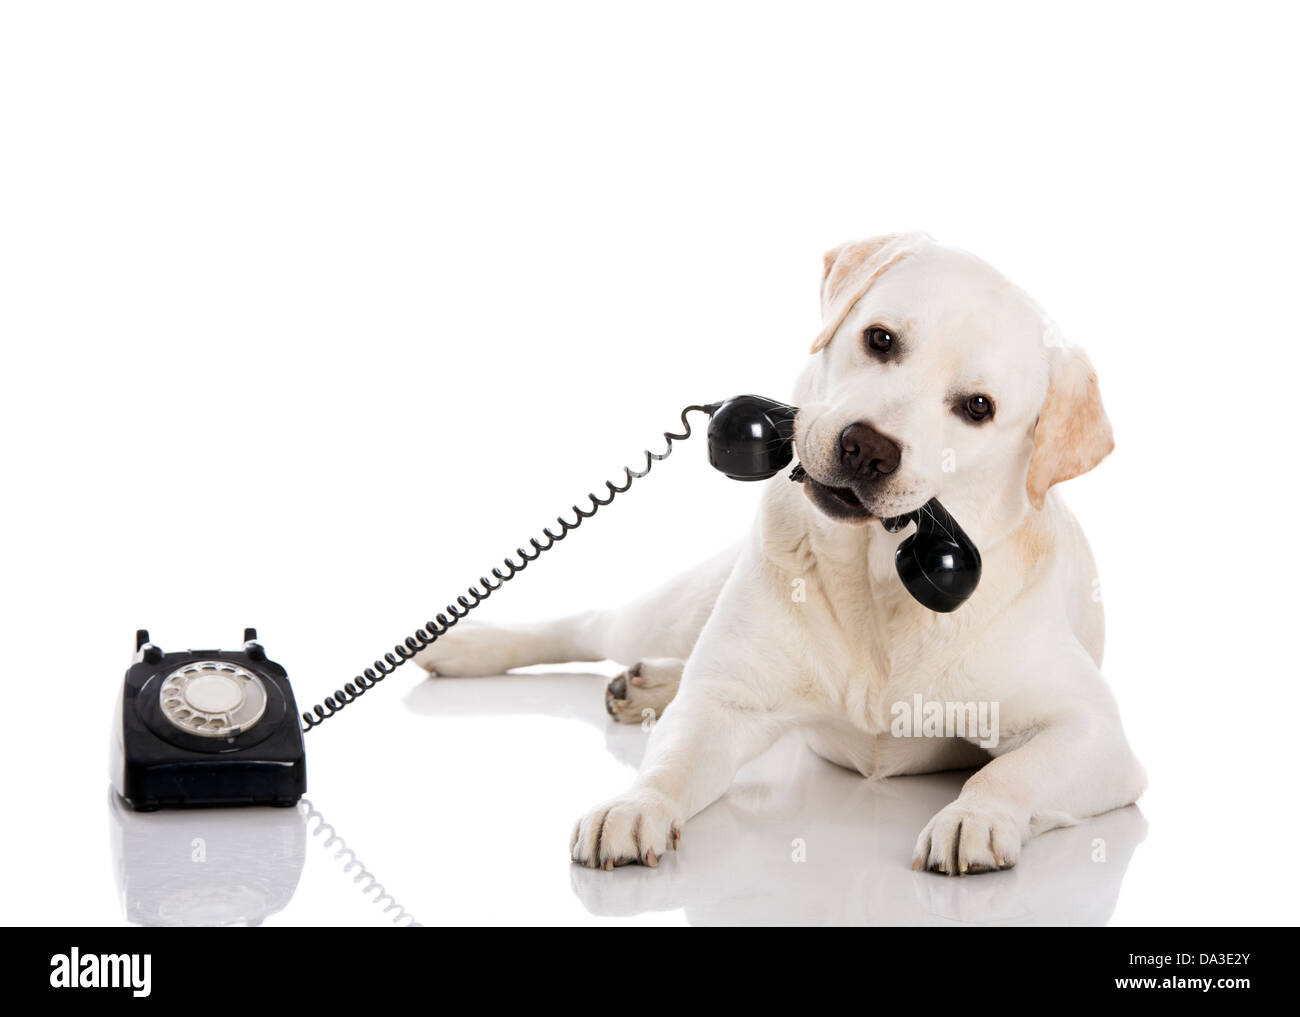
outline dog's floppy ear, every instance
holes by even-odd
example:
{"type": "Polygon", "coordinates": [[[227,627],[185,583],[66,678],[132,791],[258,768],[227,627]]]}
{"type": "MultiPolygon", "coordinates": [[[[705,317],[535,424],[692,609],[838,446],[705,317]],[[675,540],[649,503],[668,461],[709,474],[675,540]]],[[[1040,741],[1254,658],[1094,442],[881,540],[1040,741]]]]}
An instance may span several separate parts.
{"type": "Polygon", "coordinates": [[[1048,489],[1053,485],[1088,472],[1113,450],[1114,442],[1110,423],[1104,409],[1095,372],[1088,358],[1080,349],[1052,346],[1049,350],[1050,386],[1036,425],[1026,487],[1029,500],[1035,509],[1042,509],[1048,489]]]}
{"type": "Polygon", "coordinates": [[[929,239],[925,234],[917,232],[888,234],[843,245],[825,253],[821,294],[823,328],[810,349],[810,353],[816,353],[827,345],[844,319],[873,283],[884,271],[912,252],[919,243],[929,239]]]}

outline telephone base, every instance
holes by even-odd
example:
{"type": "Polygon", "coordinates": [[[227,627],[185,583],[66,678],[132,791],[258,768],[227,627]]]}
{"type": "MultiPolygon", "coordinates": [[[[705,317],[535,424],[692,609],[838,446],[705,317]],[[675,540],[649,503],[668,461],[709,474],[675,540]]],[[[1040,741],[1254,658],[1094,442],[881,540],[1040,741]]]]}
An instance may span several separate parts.
{"type": "Polygon", "coordinates": [[[183,776],[174,773],[165,777],[140,777],[124,782],[132,791],[132,796],[122,795],[122,788],[113,785],[122,802],[136,812],[152,812],[164,809],[193,808],[216,808],[249,806],[294,807],[302,797],[302,791],[285,796],[273,796],[273,791],[256,791],[249,793],[248,788],[261,778],[242,776],[239,790],[228,790],[225,774],[215,783],[210,776],[192,772],[183,776]]]}
{"type": "Polygon", "coordinates": [[[114,788],[124,803],[138,813],[160,809],[260,805],[291,807],[306,791],[305,749],[293,694],[284,668],[267,658],[250,628],[243,651],[203,650],[165,653],[151,642],[143,629],[137,638],[137,659],[125,674],[111,754],[110,773],[114,788]]]}

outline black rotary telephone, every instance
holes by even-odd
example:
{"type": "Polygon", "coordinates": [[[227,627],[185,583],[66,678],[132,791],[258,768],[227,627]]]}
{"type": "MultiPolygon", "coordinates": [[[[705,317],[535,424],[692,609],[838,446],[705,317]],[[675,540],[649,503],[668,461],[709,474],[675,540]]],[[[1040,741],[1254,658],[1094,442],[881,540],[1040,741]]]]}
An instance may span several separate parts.
{"type": "MultiPolygon", "coordinates": [[[[707,435],[709,463],[735,480],[767,480],[792,462],[795,407],[762,396],[742,395],[718,403],[688,406],[679,414],[683,432],[664,432],[666,447],[662,453],[646,452],[642,469],[625,468],[621,482],[605,481],[603,493],[588,493],[588,506],[572,505],[572,520],[564,515],[478,580],[431,620],[299,718],[285,669],[268,659],[252,628],[245,630],[243,649],[163,652],[143,629],[137,633],[135,661],[126,673],[112,750],[111,777],[118,794],[135,809],[246,804],[293,805],[306,790],[304,734],[332,717],[440,637],[487,598],[651,470],[653,463],[669,457],[674,443],[691,437],[690,412],[705,412],[710,418],[707,435]]],[[[894,563],[905,588],[921,605],[941,614],[954,611],[973,594],[982,568],[978,549],[935,498],[909,514],[880,521],[893,533],[913,522],[918,528],[898,545],[894,563]]]]}

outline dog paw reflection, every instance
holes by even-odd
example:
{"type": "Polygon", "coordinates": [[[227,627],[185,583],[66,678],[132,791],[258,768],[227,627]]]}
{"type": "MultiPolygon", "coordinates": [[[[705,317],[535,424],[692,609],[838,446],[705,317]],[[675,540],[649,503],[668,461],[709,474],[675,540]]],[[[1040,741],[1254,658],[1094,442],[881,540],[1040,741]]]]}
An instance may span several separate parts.
{"type": "Polygon", "coordinates": [[[610,872],[572,867],[572,891],[592,914],[624,916],[681,910],[690,923],[704,925],[763,924],[897,925],[1000,924],[1102,925],[1113,913],[1130,858],[1146,832],[1146,822],[1135,805],[1030,840],[1016,868],[1002,872],[952,878],[928,872],[911,872],[909,861],[916,834],[939,808],[955,798],[968,773],[961,772],[868,781],[816,758],[796,741],[784,743],[749,766],[726,796],[691,820],[683,831],[681,850],[664,858],[656,870],[633,865],[610,872]]]}

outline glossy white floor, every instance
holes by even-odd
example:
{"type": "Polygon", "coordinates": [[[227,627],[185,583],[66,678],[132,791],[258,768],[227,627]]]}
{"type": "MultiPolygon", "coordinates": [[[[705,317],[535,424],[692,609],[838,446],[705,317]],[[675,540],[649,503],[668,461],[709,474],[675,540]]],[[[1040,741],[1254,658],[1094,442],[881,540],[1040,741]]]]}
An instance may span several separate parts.
{"type": "Polygon", "coordinates": [[[1015,870],[959,880],[909,871],[912,841],[927,818],[953,797],[963,778],[955,773],[871,783],[819,759],[790,739],[748,767],[727,796],[687,825],[681,850],[654,869],[583,870],[565,859],[569,825],[585,806],[619,789],[640,757],[646,733],[608,721],[601,705],[599,675],[550,673],[453,680],[400,675],[308,738],[310,800],[297,809],[237,809],[133,814],[104,785],[83,781],[71,804],[31,831],[25,869],[11,869],[9,920],[45,923],[237,924],[636,923],[1103,924],[1108,922],[1231,921],[1245,903],[1225,895],[1235,867],[1213,865],[1215,828],[1201,829],[1198,853],[1184,851],[1197,822],[1172,817],[1153,833],[1139,808],[1128,808],[1034,840],[1015,870]]]}

